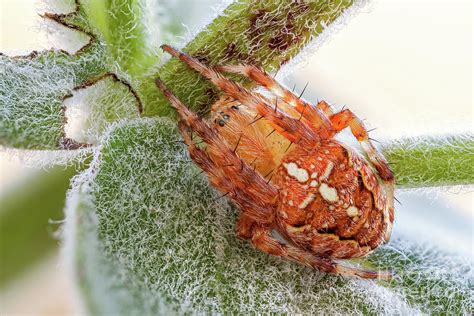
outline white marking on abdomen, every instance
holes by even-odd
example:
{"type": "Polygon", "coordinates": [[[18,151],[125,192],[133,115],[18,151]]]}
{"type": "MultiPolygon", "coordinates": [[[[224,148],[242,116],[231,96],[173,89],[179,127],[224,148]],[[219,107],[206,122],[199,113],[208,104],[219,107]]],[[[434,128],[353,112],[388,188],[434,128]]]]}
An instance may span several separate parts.
{"type": "Polygon", "coordinates": [[[305,209],[315,198],[316,197],[315,194],[311,193],[309,193],[299,206],[300,209],[305,209]]]}
{"type": "Polygon", "coordinates": [[[304,183],[305,182],[309,179],[309,176],[307,170],[302,168],[299,168],[297,164],[293,162],[289,162],[291,163],[284,163],[285,168],[287,169],[287,173],[291,176],[297,179],[297,181],[304,183]]]}
{"type": "Polygon", "coordinates": [[[335,202],[338,200],[338,196],[336,188],[330,187],[325,183],[322,183],[319,188],[319,191],[321,195],[323,198],[324,199],[329,202],[335,202]]]}
{"type": "Polygon", "coordinates": [[[324,172],[319,179],[320,181],[325,180],[327,180],[330,174],[331,173],[334,166],[334,163],[331,161],[330,160],[327,164],[326,168],[324,172]]]}
{"type": "Polygon", "coordinates": [[[350,207],[346,209],[347,215],[350,217],[354,217],[358,215],[359,214],[359,210],[358,208],[354,206],[350,206],[350,207]]]}

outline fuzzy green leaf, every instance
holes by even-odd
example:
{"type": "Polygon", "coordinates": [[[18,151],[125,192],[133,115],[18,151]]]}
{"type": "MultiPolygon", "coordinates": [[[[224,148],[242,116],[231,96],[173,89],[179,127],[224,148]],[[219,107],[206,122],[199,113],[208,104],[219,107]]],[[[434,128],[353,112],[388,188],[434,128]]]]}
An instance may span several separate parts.
{"type": "MultiPolygon", "coordinates": [[[[124,118],[137,117],[142,109],[142,105],[131,85],[115,73],[117,60],[111,54],[110,47],[99,41],[96,35],[95,20],[88,17],[87,12],[93,15],[101,12],[77,0],[74,12],[63,14],[45,13],[43,17],[54,21],[66,27],[82,33],[89,37],[89,42],[75,53],[71,54],[61,50],[53,50],[33,53],[27,56],[11,57],[0,55],[0,70],[2,77],[0,84],[0,145],[28,149],[74,149],[84,144],[96,144],[101,132],[110,122],[124,118]],[[69,100],[76,89],[83,98],[69,107],[64,101],[69,100]],[[82,93],[82,89],[94,86],[91,93],[82,93]]],[[[127,19],[139,17],[125,10],[126,5],[118,5],[120,10],[120,21],[132,23],[127,19]]],[[[138,60],[131,58],[130,63],[138,65],[138,60]]],[[[135,44],[137,50],[142,43],[138,40],[135,44]]],[[[140,54],[144,57],[144,48],[140,54]]],[[[96,6],[102,2],[94,2],[96,6]]],[[[135,52],[135,57],[140,53],[135,52]]]]}
{"type": "Polygon", "coordinates": [[[325,274],[300,265],[263,254],[235,236],[236,211],[210,187],[204,177],[195,175],[200,171],[189,161],[186,148],[178,140],[174,123],[165,119],[153,120],[149,119],[119,125],[108,134],[90,169],[79,178],[68,213],[70,226],[73,220],[76,226],[75,231],[66,229],[74,253],[76,269],[83,293],[92,311],[113,312],[124,314],[157,314],[165,308],[177,311],[232,313],[331,313],[410,313],[449,310],[456,314],[469,312],[473,265],[462,258],[446,254],[432,246],[421,245],[396,236],[389,246],[379,249],[369,260],[374,267],[394,268],[400,276],[390,284],[351,279],[325,274]],[[440,291],[449,295],[437,295],[440,291]]]}
{"type": "Polygon", "coordinates": [[[10,57],[0,54],[0,145],[28,149],[58,149],[66,147],[64,140],[64,129],[65,121],[63,105],[63,99],[71,93],[72,89],[92,77],[97,76],[106,71],[104,62],[105,58],[102,47],[97,44],[93,44],[80,54],[76,55],[71,55],[63,51],[49,51],[38,53],[25,57],[10,57]]]}
{"type": "Polygon", "coordinates": [[[125,118],[131,119],[139,117],[142,105],[130,91],[131,87],[121,81],[113,74],[107,73],[96,82],[89,82],[84,89],[77,89],[73,93],[71,97],[64,100],[63,104],[65,108],[65,115],[67,122],[64,129],[67,136],[76,142],[97,145],[104,131],[111,122],[118,121],[125,118]]]}

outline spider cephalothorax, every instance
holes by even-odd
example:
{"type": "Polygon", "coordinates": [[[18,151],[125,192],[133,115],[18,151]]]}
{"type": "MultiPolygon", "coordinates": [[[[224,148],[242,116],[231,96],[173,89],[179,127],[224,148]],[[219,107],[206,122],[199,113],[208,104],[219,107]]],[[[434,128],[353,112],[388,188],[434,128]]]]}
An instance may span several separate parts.
{"type": "Polygon", "coordinates": [[[341,263],[334,260],[354,258],[366,255],[389,238],[394,217],[393,212],[394,178],[383,156],[373,146],[361,121],[348,109],[334,114],[326,101],[313,105],[296,96],[255,66],[227,66],[209,67],[192,57],[164,44],[163,50],[183,61],[209,79],[224,92],[222,98],[212,106],[211,121],[206,121],[184,106],[157,78],[156,83],[178,112],[179,116],[178,126],[192,158],[206,173],[212,185],[229,197],[242,210],[237,225],[237,234],[244,239],[248,239],[258,248],[265,252],[290,259],[324,271],[367,278],[390,278],[391,273],[386,271],[370,271],[341,263]],[[222,72],[231,72],[246,76],[271,92],[273,96],[269,98],[245,88],[221,75],[222,72]],[[350,149],[334,139],[335,135],[348,126],[367,154],[369,162],[350,149]],[[197,134],[207,145],[204,149],[192,141],[191,133],[197,134]],[[281,241],[271,233],[276,232],[287,241],[281,241]]]}

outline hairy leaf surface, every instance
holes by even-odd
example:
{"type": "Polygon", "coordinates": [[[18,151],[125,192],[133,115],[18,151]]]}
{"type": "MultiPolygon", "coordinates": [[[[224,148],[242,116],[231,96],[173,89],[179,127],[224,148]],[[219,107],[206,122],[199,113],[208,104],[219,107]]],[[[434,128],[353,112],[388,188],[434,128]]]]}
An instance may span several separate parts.
{"type": "Polygon", "coordinates": [[[264,254],[235,236],[236,211],[212,189],[196,167],[190,163],[185,147],[180,142],[173,122],[163,119],[150,119],[117,125],[108,135],[89,170],[78,178],[72,197],[77,203],[69,211],[69,216],[76,216],[75,265],[86,298],[95,306],[124,313],[149,314],[159,313],[164,306],[176,311],[261,313],[265,312],[312,313],[418,313],[436,310],[451,310],[457,313],[468,313],[472,289],[472,263],[462,258],[446,254],[432,246],[422,245],[397,235],[389,245],[380,249],[364,263],[377,267],[394,268],[399,276],[390,283],[351,279],[325,274],[300,265],[264,254]]]}

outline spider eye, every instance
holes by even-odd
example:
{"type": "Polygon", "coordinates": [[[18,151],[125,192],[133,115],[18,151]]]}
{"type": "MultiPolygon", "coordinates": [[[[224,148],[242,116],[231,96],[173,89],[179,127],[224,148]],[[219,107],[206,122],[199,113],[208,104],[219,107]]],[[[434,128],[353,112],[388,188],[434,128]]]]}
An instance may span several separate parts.
{"type": "Polygon", "coordinates": [[[221,119],[218,121],[219,126],[223,127],[225,125],[225,121],[221,119]]]}

